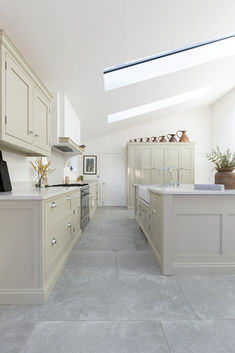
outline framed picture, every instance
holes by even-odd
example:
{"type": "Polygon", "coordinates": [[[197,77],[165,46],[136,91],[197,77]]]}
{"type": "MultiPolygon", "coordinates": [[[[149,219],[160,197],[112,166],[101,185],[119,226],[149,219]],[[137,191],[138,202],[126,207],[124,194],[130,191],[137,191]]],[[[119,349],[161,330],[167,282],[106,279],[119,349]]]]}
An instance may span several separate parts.
{"type": "Polygon", "coordinates": [[[83,174],[94,175],[98,174],[97,173],[97,156],[95,155],[84,155],[83,158],[83,174]]]}

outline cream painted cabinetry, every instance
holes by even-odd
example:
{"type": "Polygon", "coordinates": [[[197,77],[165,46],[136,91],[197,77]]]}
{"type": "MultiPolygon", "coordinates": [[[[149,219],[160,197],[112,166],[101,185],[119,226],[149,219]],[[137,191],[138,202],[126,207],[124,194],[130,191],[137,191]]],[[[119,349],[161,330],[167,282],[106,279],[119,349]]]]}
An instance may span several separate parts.
{"type": "Polygon", "coordinates": [[[96,184],[90,184],[89,187],[89,217],[92,217],[96,210],[98,205],[98,183],[94,183],[96,184]]]}
{"type": "Polygon", "coordinates": [[[0,31],[0,100],[1,104],[0,119],[0,145],[5,145],[15,149],[23,151],[30,155],[50,155],[50,105],[52,97],[49,92],[36,75],[11,41],[3,31],[0,31]]]}
{"type": "MultiPolygon", "coordinates": [[[[127,202],[128,208],[133,208],[135,201],[135,184],[164,184],[169,182],[169,176],[166,170],[162,170],[161,168],[166,168],[173,165],[179,168],[180,172],[180,183],[189,184],[194,183],[194,143],[127,143],[127,202]]],[[[173,181],[176,182],[177,178],[177,174],[175,170],[173,170],[173,181]]]]}
{"type": "Polygon", "coordinates": [[[53,288],[81,234],[80,223],[80,190],[76,190],[59,196],[44,200],[24,200],[0,201],[0,221],[1,225],[0,240],[0,304],[35,303],[43,303],[47,298],[53,288]]]}

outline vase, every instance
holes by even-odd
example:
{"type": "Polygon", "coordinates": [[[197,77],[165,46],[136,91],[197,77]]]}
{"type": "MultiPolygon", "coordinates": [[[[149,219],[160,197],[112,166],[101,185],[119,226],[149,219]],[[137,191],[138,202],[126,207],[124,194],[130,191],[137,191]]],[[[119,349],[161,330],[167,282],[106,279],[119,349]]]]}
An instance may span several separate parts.
{"type": "Polygon", "coordinates": [[[35,187],[40,188],[42,187],[42,178],[39,178],[36,184],[35,183],[35,187]]]}
{"type": "Polygon", "coordinates": [[[235,173],[233,173],[234,168],[219,168],[216,173],[215,176],[215,184],[223,184],[226,190],[227,189],[235,189],[235,173]]]}

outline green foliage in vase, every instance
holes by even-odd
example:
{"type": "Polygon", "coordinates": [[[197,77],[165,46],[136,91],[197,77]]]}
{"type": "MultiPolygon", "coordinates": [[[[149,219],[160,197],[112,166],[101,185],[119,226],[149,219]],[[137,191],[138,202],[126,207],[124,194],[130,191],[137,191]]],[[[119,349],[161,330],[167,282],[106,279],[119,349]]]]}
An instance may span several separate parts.
{"type": "Polygon", "coordinates": [[[206,155],[209,160],[215,164],[216,169],[227,168],[235,168],[235,153],[233,153],[229,150],[231,149],[227,149],[225,153],[222,153],[217,145],[215,149],[211,149],[211,153],[206,155]]]}

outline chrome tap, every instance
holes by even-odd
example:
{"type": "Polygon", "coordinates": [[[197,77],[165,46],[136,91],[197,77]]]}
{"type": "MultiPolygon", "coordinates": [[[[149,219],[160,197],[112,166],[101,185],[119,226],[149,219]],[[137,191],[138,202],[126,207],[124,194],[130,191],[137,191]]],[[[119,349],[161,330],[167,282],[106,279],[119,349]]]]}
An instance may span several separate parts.
{"type": "Polygon", "coordinates": [[[179,168],[175,166],[170,166],[168,169],[170,173],[171,171],[171,180],[173,185],[171,186],[175,186],[172,180],[172,169],[176,169],[177,173],[177,181],[176,186],[180,186],[180,184],[179,177],[180,179],[179,172],[180,168],[179,168]]]}
{"type": "Polygon", "coordinates": [[[160,175],[160,172],[164,170],[166,170],[169,174],[170,175],[169,182],[167,185],[167,186],[172,187],[174,186],[173,179],[172,171],[170,167],[166,168],[166,167],[164,168],[159,168],[159,172],[158,175],[160,175]]]}

